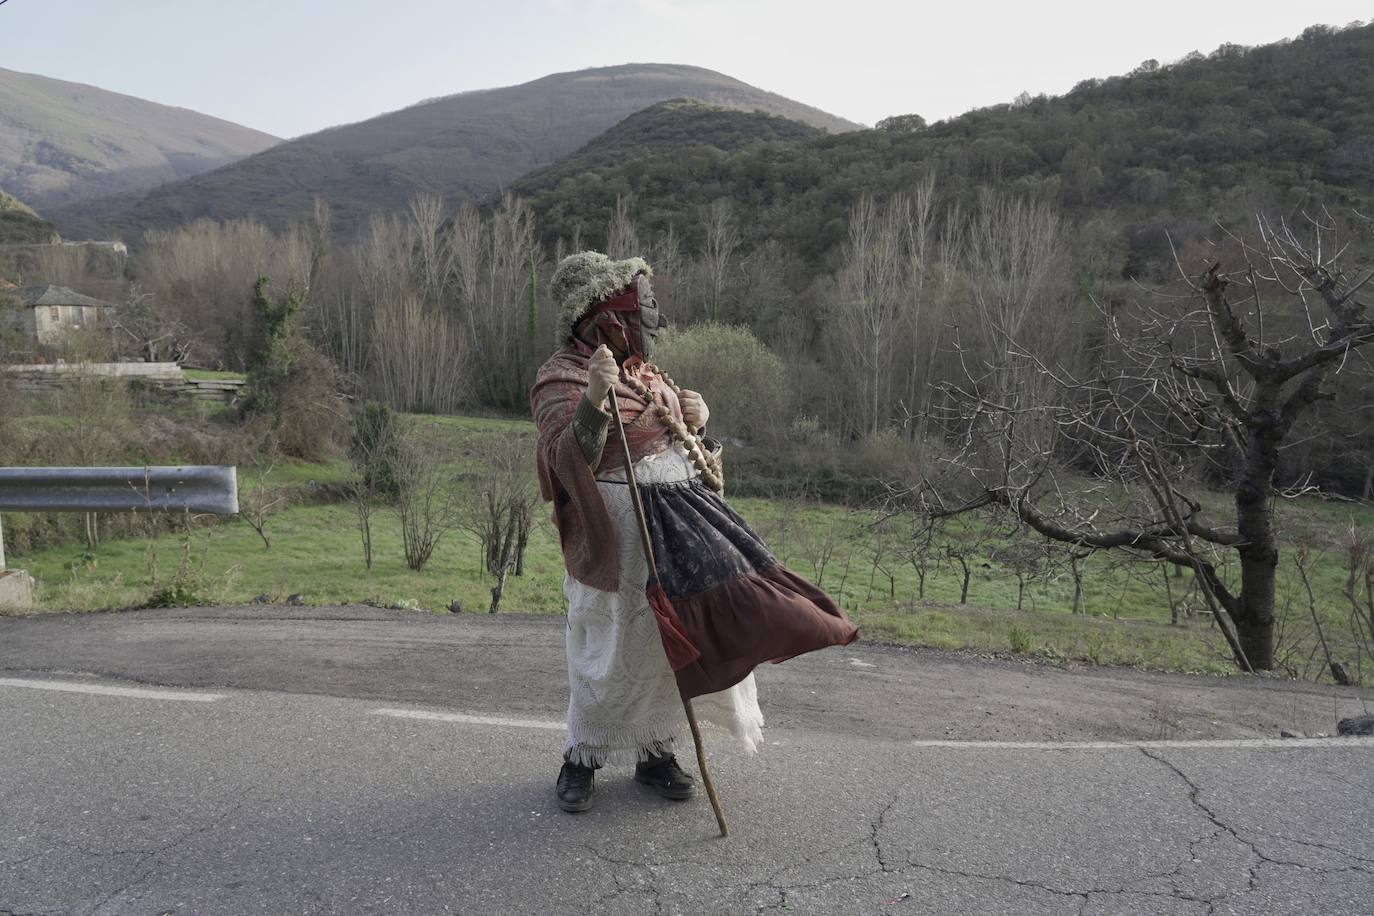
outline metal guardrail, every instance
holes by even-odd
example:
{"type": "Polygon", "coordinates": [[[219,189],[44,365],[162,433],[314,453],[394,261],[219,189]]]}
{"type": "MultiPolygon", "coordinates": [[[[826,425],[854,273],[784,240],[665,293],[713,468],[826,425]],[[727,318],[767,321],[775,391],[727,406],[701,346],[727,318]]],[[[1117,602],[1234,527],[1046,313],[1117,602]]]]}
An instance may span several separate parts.
{"type": "MultiPolygon", "coordinates": [[[[233,514],[239,512],[235,466],[151,466],[104,468],[45,467],[0,468],[0,511],[60,511],[83,512],[141,511],[185,511],[216,514],[233,514]]],[[[0,571],[4,570],[3,534],[0,534],[0,571]]]]}

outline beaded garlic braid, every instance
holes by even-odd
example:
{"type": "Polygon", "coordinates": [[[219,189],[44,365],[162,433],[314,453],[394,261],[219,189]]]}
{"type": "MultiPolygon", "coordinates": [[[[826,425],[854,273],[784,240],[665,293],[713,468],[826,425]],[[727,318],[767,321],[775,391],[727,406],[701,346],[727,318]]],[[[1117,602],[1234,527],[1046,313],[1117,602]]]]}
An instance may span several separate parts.
{"type": "MultiPolygon", "coordinates": [[[[660,401],[651,390],[638,379],[621,370],[621,378],[635,393],[654,409],[656,417],[668,430],[672,438],[684,446],[692,463],[699,470],[703,480],[713,491],[723,494],[724,487],[723,470],[719,456],[708,453],[699,435],[683,422],[674,416],[668,406],[660,401]]],[[[680,396],[681,388],[659,368],[648,363],[645,368],[662,379],[667,386],[680,396]]]]}

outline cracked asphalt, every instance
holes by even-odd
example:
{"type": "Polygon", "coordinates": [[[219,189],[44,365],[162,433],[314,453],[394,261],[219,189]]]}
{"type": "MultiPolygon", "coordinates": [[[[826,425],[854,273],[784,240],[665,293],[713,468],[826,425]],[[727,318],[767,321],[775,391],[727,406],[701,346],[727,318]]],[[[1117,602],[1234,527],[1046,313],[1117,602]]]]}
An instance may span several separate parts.
{"type": "Polygon", "coordinates": [[[572,817],[557,810],[551,791],[562,735],[544,726],[563,705],[560,620],[430,617],[369,610],[252,608],[0,619],[0,779],[0,914],[489,913],[1374,913],[1374,741],[1350,739],[1270,741],[1281,727],[1314,736],[1374,700],[1368,692],[1264,681],[1049,669],[935,653],[851,646],[759,671],[769,745],[749,758],[723,738],[707,741],[733,835],[721,840],[706,802],[665,803],[619,770],[601,770],[595,810],[572,817]],[[16,680],[214,692],[206,702],[35,689],[16,680]],[[530,727],[377,714],[384,707],[528,720],[530,727]]]}

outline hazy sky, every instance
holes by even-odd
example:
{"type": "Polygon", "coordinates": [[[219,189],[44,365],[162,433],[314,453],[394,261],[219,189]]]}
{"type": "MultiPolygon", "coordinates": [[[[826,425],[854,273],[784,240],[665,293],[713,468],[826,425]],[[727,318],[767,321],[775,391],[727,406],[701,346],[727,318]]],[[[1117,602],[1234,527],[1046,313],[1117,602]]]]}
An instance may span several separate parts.
{"type": "Polygon", "coordinates": [[[430,97],[524,82],[548,73],[629,62],[667,62],[704,66],[867,125],[889,114],[916,112],[933,121],[1029,92],[1062,93],[1083,78],[1123,73],[1149,57],[1165,62],[1227,42],[1257,44],[1294,36],[1313,23],[1340,25],[1374,15],[1369,1],[1321,0],[1292,4],[1266,0],[1162,0],[1129,4],[1110,0],[1026,2],[827,0],[487,0],[9,0],[0,5],[0,67],[80,82],[202,112],[288,137],[368,117],[430,97]]]}

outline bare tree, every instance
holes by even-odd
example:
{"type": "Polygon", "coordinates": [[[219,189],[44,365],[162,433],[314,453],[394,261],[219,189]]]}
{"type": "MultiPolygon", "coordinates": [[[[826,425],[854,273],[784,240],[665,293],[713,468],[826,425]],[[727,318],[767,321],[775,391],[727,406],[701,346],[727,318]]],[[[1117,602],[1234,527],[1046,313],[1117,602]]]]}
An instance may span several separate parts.
{"type": "Polygon", "coordinates": [[[1343,242],[1334,220],[1311,221],[1305,236],[1261,218],[1253,241],[1226,236],[1241,268],[1228,274],[1216,262],[1195,278],[1187,277],[1184,295],[1141,305],[1129,316],[1102,308],[1106,340],[1096,366],[1085,372],[1040,358],[1008,337],[1007,354],[1052,383],[1053,395],[1033,404],[1009,396],[995,365],[956,391],[957,423],[964,451],[950,466],[959,480],[918,490],[928,513],[946,515],[983,507],[1001,507],[1045,537],[1094,549],[1117,549],[1190,567],[1241,668],[1266,671],[1274,666],[1275,584],[1278,550],[1275,504],[1287,492],[1276,483],[1280,450],[1296,424],[1329,389],[1329,383],[1357,349],[1374,341],[1374,319],[1360,293],[1374,275],[1369,265],[1350,267],[1355,252],[1343,242]],[[1203,498],[1187,484],[1200,461],[1234,496],[1233,525],[1209,522],[1203,498]],[[1102,484],[1065,486],[1055,460],[1067,453],[1088,464],[1102,484]],[[1223,566],[1228,553],[1239,561],[1239,584],[1228,580],[1223,566]],[[1025,425],[1039,432],[1022,436],[1025,425]]]}
{"type": "Polygon", "coordinates": [[[899,558],[897,546],[898,539],[891,520],[880,513],[867,527],[866,537],[860,537],[870,563],[870,570],[865,601],[871,601],[874,596],[877,580],[880,573],[885,580],[889,599],[895,599],[895,573],[891,563],[899,558]]]}
{"type": "Polygon", "coordinates": [[[489,450],[484,467],[465,481],[467,490],[461,511],[460,525],[478,538],[485,570],[496,579],[488,612],[497,613],[509,574],[523,575],[524,557],[532,527],[534,506],[539,502],[530,461],[529,442],[516,440],[502,443],[489,450]]]}
{"type": "Polygon", "coordinates": [[[138,253],[138,273],[144,290],[161,302],[168,318],[200,331],[208,360],[234,368],[244,367],[252,343],[253,311],[251,292],[255,278],[265,275],[275,277],[282,286],[308,290],[319,261],[316,230],[306,226],[278,233],[252,221],[220,222],[201,220],[170,230],[149,230],[138,253]]]}
{"type": "Polygon", "coordinates": [[[378,303],[373,319],[371,364],[374,396],[395,409],[406,412],[447,414],[457,411],[467,394],[469,355],[466,342],[450,325],[444,314],[411,296],[398,301],[378,303]]]}
{"type": "Polygon", "coordinates": [[[399,446],[395,451],[392,465],[396,490],[396,498],[393,510],[400,527],[407,566],[416,571],[425,568],[441,538],[458,524],[460,503],[458,493],[445,451],[433,435],[425,432],[421,425],[413,422],[401,437],[399,446]]]}
{"type": "Polygon", "coordinates": [[[960,604],[968,604],[972,573],[983,554],[985,547],[994,525],[975,522],[971,524],[946,524],[939,528],[940,541],[939,549],[944,559],[957,568],[960,576],[960,604]]]}
{"type": "Polygon", "coordinates": [[[709,295],[707,306],[707,318],[712,321],[721,321],[721,300],[730,275],[730,268],[741,241],[729,199],[721,198],[716,200],[708,207],[703,215],[705,239],[702,255],[702,263],[708,279],[709,295]]]}
{"type": "Polygon", "coordinates": [[[1051,569],[1051,556],[1045,539],[1018,538],[1003,544],[993,545],[989,550],[989,557],[1002,568],[1011,571],[1017,580],[1018,589],[1016,609],[1023,610],[1027,587],[1034,581],[1044,578],[1051,569]]]}
{"type": "Polygon", "coordinates": [[[811,567],[813,580],[818,587],[823,587],[825,571],[840,544],[843,537],[836,524],[815,524],[805,526],[797,532],[796,541],[798,550],[811,567]]]}
{"type": "Polygon", "coordinates": [[[181,364],[189,361],[197,341],[195,336],[184,323],[169,315],[152,294],[144,291],[135,283],[126,292],[114,314],[111,327],[147,362],[173,361],[181,364]]]}
{"type": "MultiPolygon", "coordinates": [[[[940,249],[937,243],[936,174],[931,169],[913,186],[910,205],[906,211],[906,259],[904,283],[904,327],[907,389],[905,405],[908,414],[918,418],[918,423],[911,425],[910,434],[919,438],[924,436],[924,419],[928,413],[932,374],[936,366],[944,310],[938,307],[945,302],[942,274],[954,266],[940,260],[940,249]]],[[[951,222],[947,213],[943,232],[951,236],[948,244],[956,244],[962,228],[951,222]]]]}
{"type": "Polygon", "coordinates": [[[451,243],[453,254],[454,279],[456,286],[456,300],[463,316],[463,326],[467,329],[469,341],[478,340],[478,319],[484,245],[484,226],[480,215],[474,206],[465,203],[458,211],[454,220],[451,243]]]}
{"type": "Polygon", "coordinates": [[[445,291],[454,262],[454,252],[445,229],[445,209],[442,199],[436,195],[422,194],[411,199],[407,209],[412,274],[418,292],[428,305],[437,306],[445,299],[445,291]]]}
{"type": "Polygon", "coordinates": [[[1352,521],[1341,543],[1346,563],[1346,578],[1342,586],[1342,594],[1348,602],[1349,610],[1348,624],[1356,649],[1354,681],[1364,682],[1366,659],[1374,664],[1374,535],[1357,527],[1352,521]]]}
{"type": "Polygon", "coordinates": [[[850,210],[848,239],[844,254],[845,265],[839,276],[843,300],[835,337],[844,344],[848,358],[841,364],[852,367],[851,389],[859,394],[858,427],[866,435],[875,435],[888,419],[891,396],[891,373],[897,326],[902,315],[906,275],[906,229],[910,214],[910,201],[903,195],[896,195],[882,208],[867,194],[850,210]]]}
{"type": "Polygon", "coordinates": [[[618,194],[614,210],[607,227],[606,254],[613,258],[621,259],[643,255],[639,243],[637,226],[629,210],[634,200],[632,196],[622,196],[618,194]]]}
{"type": "Polygon", "coordinates": [[[400,221],[393,216],[374,215],[364,233],[350,245],[345,257],[336,259],[337,270],[332,271],[327,288],[320,290],[312,298],[312,317],[318,337],[344,377],[360,385],[368,369],[372,354],[372,334],[375,308],[379,302],[397,302],[409,294],[408,259],[405,237],[400,221]]]}
{"type": "MultiPolygon", "coordinates": [[[[837,346],[853,400],[851,415],[855,432],[873,436],[894,417],[894,408],[901,403],[910,435],[922,435],[931,376],[939,362],[938,344],[942,333],[943,309],[934,307],[949,300],[942,276],[956,267],[939,261],[942,251],[937,243],[936,182],[932,171],[914,184],[910,194],[898,193],[882,205],[865,195],[850,209],[848,234],[837,279],[841,306],[832,317],[829,339],[837,346]]],[[[963,227],[952,223],[943,227],[955,245],[963,227]]]]}
{"type": "Polygon", "coordinates": [[[472,304],[474,336],[469,342],[477,356],[472,369],[477,393],[484,403],[506,407],[525,406],[529,369],[539,343],[531,325],[537,302],[536,282],[540,257],[531,209],[508,193],[487,220],[474,229],[481,242],[478,268],[471,278],[467,277],[466,250],[471,238],[459,244],[460,286],[466,286],[475,297],[472,304]]]}
{"type": "Polygon", "coordinates": [[[269,519],[288,502],[286,490],[269,482],[275,468],[277,449],[268,436],[263,438],[261,444],[251,450],[249,462],[252,471],[251,484],[242,490],[239,516],[262,540],[265,550],[270,550],[271,542],[267,527],[269,519]]]}
{"type": "MultiPolygon", "coordinates": [[[[978,320],[964,344],[978,347],[977,354],[987,369],[982,386],[995,401],[1011,408],[1045,402],[1052,384],[1017,350],[1026,349],[1053,361],[1064,355],[1059,348],[1067,339],[1063,320],[1068,310],[1057,300],[1062,254],[1061,226],[1058,212],[1048,203],[984,189],[969,225],[964,270],[978,320]]],[[[1023,421],[1019,432],[1031,433],[1029,421],[1023,421]]]]}
{"type": "Polygon", "coordinates": [[[398,437],[396,416],[383,404],[364,404],[353,418],[353,432],[349,449],[352,474],[347,484],[349,496],[353,504],[361,536],[366,568],[372,570],[374,558],[372,521],[379,504],[384,499],[395,496],[396,486],[395,458],[401,445],[398,437]]]}
{"type": "Polygon", "coordinates": [[[1317,639],[1317,644],[1323,654],[1327,668],[1335,682],[1343,687],[1357,683],[1351,679],[1344,666],[1334,659],[1321,619],[1310,573],[1311,565],[1310,551],[1306,545],[1300,545],[1295,552],[1293,561],[1306,594],[1307,605],[1317,639]]]}
{"type": "Polygon", "coordinates": [[[654,270],[654,283],[656,291],[667,301],[676,301],[676,295],[685,294],[688,266],[680,237],[673,226],[669,225],[667,229],[657,233],[650,245],[647,257],[654,270]]]}
{"type": "Polygon", "coordinates": [[[925,599],[927,579],[938,563],[938,555],[936,546],[937,536],[937,528],[942,521],[927,517],[913,517],[913,526],[908,536],[900,541],[897,549],[901,556],[912,568],[918,579],[918,599],[925,599]]]}

